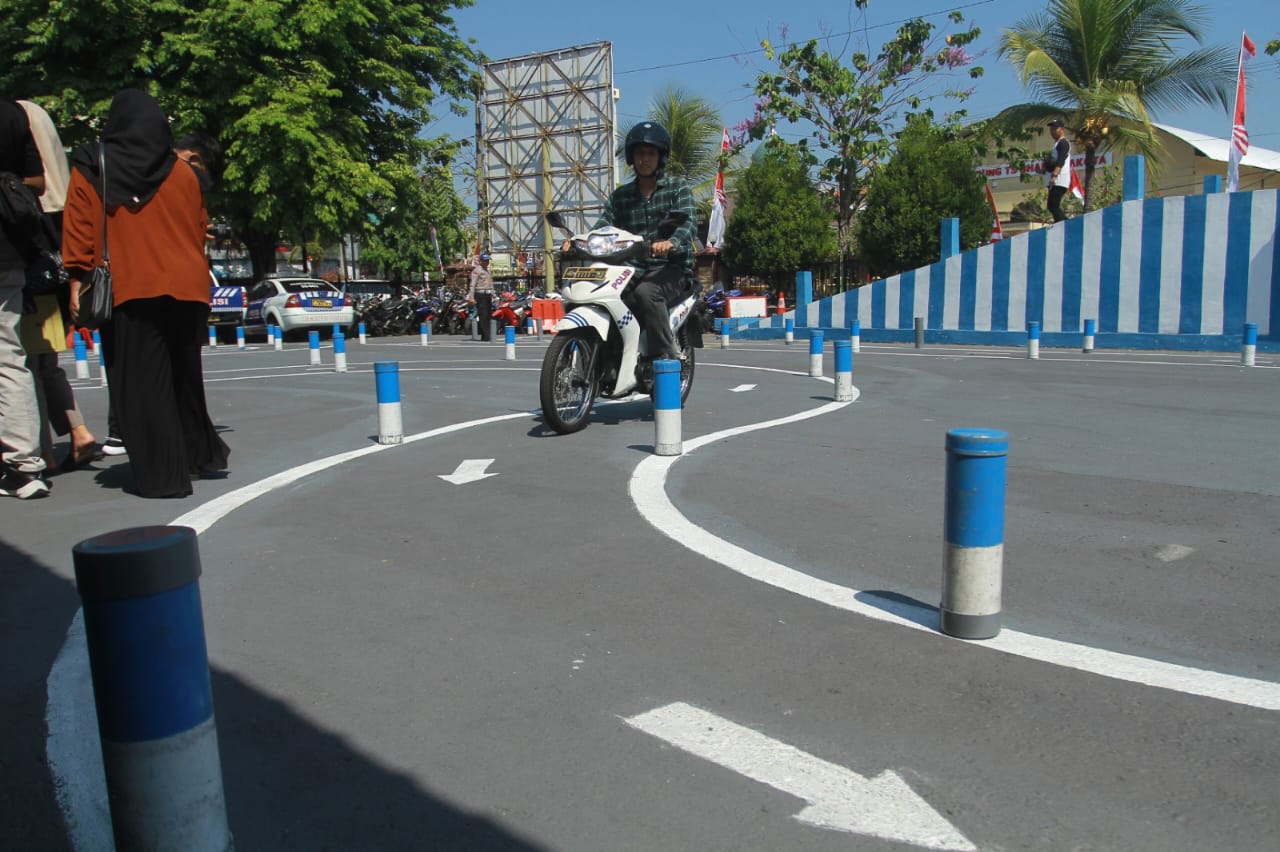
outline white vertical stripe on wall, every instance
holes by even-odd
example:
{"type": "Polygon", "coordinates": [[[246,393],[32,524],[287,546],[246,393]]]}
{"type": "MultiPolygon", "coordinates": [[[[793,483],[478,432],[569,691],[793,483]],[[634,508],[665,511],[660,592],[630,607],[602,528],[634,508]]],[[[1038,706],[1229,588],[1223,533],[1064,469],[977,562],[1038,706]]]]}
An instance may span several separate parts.
{"type": "Polygon", "coordinates": [[[1045,275],[1043,305],[1043,314],[1040,328],[1045,332],[1061,332],[1061,321],[1064,253],[1066,227],[1052,227],[1048,229],[1046,244],[1045,275]]]}
{"type": "MultiPolygon", "coordinates": [[[[945,286],[943,304],[943,329],[955,329],[959,327],[959,305],[960,301],[962,254],[957,254],[945,260],[945,286]]],[[[926,303],[923,310],[919,311],[914,315],[924,317],[928,316],[926,303]]]]}
{"type": "Polygon", "coordinates": [[[1224,331],[1226,250],[1227,236],[1227,216],[1229,195],[1225,193],[1217,193],[1206,196],[1203,278],[1201,305],[1200,334],[1221,335],[1224,331]]]}
{"type": "Polygon", "coordinates": [[[1008,304],[1008,314],[1006,330],[1020,331],[1025,328],[1027,277],[1027,254],[1030,236],[1015,240],[1011,243],[1010,260],[1010,288],[1008,304]]]}
{"type": "MultiPolygon", "coordinates": [[[[900,285],[901,277],[896,275],[886,282],[885,297],[885,328],[893,329],[898,327],[898,306],[901,290],[900,285]]],[[[919,287],[920,271],[916,271],[916,286],[919,287]]]]}
{"type": "MultiPolygon", "coordinates": [[[[874,291],[874,284],[869,284],[857,289],[858,304],[858,314],[862,327],[867,328],[872,328],[872,295],[874,291]]],[[[880,286],[887,286],[887,283],[880,286]]]]}
{"type": "Polygon", "coordinates": [[[1121,231],[1121,248],[1118,315],[1118,331],[1122,333],[1138,332],[1139,278],[1141,264],[1143,209],[1143,201],[1126,202],[1122,212],[1121,231]]]}
{"type": "MultiPolygon", "coordinates": [[[[1277,233],[1277,201],[1275,192],[1254,192],[1252,201],[1251,212],[1250,253],[1248,295],[1246,306],[1246,321],[1256,323],[1259,335],[1269,335],[1276,331],[1270,328],[1271,300],[1271,280],[1274,273],[1273,269],[1275,242],[1279,237],[1277,233]]],[[[1230,329],[1230,333],[1239,333],[1241,329],[1230,329]]]]}
{"type": "Polygon", "coordinates": [[[848,302],[848,293],[841,293],[832,298],[832,317],[831,322],[833,327],[840,328],[848,328],[846,305],[848,302]]]}
{"type": "Polygon", "coordinates": [[[987,245],[979,248],[977,256],[975,310],[975,321],[974,326],[976,331],[989,331],[991,327],[994,245],[987,245]]]}
{"type": "Polygon", "coordinates": [[[944,286],[944,282],[940,280],[934,280],[934,267],[930,265],[916,271],[915,286],[913,300],[910,306],[910,315],[904,324],[898,321],[896,313],[893,320],[900,327],[910,329],[914,327],[914,316],[926,316],[931,288],[944,286]],[[924,312],[920,309],[923,304],[924,312]]]}
{"type": "Polygon", "coordinates": [[[1082,331],[1084,319],[1098,319],[1100,301],[1100,281],[1103,240],[1102,215],[1086,215],[1084,223],[1080,317],[1082,331]]]}
{"type": "Polygon", "coordinates": [[[1179,196],[1165,199],[1162,226],[1161,265],[1158,332],[1164,334],[1178,334],[1181,308],[1181,274],[1185,204],[1185,197],[1179,196]]]}

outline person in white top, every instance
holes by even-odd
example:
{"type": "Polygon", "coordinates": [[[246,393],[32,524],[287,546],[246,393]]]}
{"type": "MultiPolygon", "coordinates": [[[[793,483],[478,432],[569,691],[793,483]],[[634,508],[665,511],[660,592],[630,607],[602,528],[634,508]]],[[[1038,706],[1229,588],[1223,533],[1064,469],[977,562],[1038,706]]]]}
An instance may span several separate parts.
{"type": "Polygon", "coordinates": [[[1066,217],[1061,208],[1062,200],[1070,188],[1071,180],[1071,145],[1066,136],[1066,129],[1062,120],[1056,118],[1047,123],[1055,143],[1052,153],[1048,159],[1049,179],[1048,208],[1055,223],[1063,221],[1066,217]]]}

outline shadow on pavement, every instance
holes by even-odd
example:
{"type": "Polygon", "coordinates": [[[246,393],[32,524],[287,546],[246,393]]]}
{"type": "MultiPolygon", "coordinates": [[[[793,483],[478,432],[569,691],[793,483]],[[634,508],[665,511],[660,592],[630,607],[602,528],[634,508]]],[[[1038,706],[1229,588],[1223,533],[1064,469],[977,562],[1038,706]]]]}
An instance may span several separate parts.
{"type": "MultiPolygon", "coordinates": [[[[0,717],[3,721],[3,733],[0,737],[0,849],[69,850],[45,754],[46,677],[63,643],[68,626],[80,603],[74,586],[28,554],[0,541],[0,668],[0,717]]],[[[42,521],[54,522],[47,514],[42,521]]]]}
{"type": "MultiPolygon", "coordinates": [[[[286,850],[355,849],[404,850],[436,849],[535,852],[541,848],[484,817],[468,814],[421,789],[413,779],[371,761],[338,736],[317,728],[282,702],[248,686],[235,675],[214,670],[211,676],[229,822],[238,849],[286,850]]],[[[5,649],[0,666],[0,703],[5,730],[0,740],[0,849],[72,850],[46,755],[46,682],[81,602],[73,584],[28,554],[0,541],[0,646],[5,649]]],[[[66,772],[90,765],[83,753],[99,750],[95,718],[76,718],[54,723],[72,729],[59,733],[82,744],[66,772]]],[[[104,812],[72,814],[86,830],[77,833],[82,838],[109,838],[104,812]]],[[[92,706],[87,674],[71,686],[92,706]]],[[[86,782],[100,791],[105,783],[100,775],[86,782]]],[[[85,802],[85,796],[69,795],[70,802],[85,802]]],[[[85,654],[82,641],[74,653],[85,654]]]]}
{"type": "Polygon", "coordinates": [[[430,849],[535,851],[542,848],[522,839],[485,817],[470,815],[421,789],[413,779],[373,762],[332,733],[322,731],[293,712],[283,702],[263,695],[234,676],[214,671],[213,688],[229,822],[238,849],[305,850],[340,849],[415,850],[430,849]]]}
{"type": "Polygon", "coordinates": [[[858,591],[854,598],[858,601],[935,631],[940,629],[940,611],[938,607],[900,593],[882,590],[858,591]]]}

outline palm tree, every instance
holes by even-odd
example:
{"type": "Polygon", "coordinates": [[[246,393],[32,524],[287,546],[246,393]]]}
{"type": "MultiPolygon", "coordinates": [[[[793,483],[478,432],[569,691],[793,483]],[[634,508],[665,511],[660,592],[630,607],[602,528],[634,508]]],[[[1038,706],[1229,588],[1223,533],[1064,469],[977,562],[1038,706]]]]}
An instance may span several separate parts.
{"type": "Polygon", "coordinates": [[[1075,130],[1075,142],[1085,153],[1085,210],[1091,209],[1090,189],[1098,154],[1111,148],[1142,153],[1158,165],[1164,151],[1149,114],[1156,109],[1177,109],[1198,103],[1218,103],[1227,110],[1236,69],[1234,50],[1223,47],[1198,48],[1178,56],[1173,44],[1185,37],[1201,44],[1201,25],[1207,11],[1184,0],[1050,0],[1048,10],[1025,17],[1001,35],[998,52],[1018,70],[1021,80],[1041,101],[1008,108],[996,120],[1020,127],[1066,113],[1066,124],[1075,130]]]}

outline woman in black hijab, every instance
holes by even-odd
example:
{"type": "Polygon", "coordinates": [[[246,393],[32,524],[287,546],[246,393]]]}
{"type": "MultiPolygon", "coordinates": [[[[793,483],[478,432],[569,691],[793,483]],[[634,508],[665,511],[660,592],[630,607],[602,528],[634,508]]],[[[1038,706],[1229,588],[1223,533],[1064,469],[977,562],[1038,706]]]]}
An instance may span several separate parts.
{"type": "Polygon", "coordinates": [[[72,278],[72,313],[79,309],[79,282],[102,257],[103,188],[105,184],[106,228],[113,282],[113,318],[101,331],[111,404],[117,415],[128,452],[136,493],[145,497],[181,497],[192,493],[191,477],[225,474],[228,451],[209,418],[204,392],[201,355],[210,297],[208,268],[203,251],[207,221],[199,182],[193,170],[174,155],[168,119],[155,99],[141,90],[127,89],[114,97],[102,132],[105,178],[99,166],[99,143],[84,144],[72,154],[72,174],[64,215],[63,256],[72,278]]]}

